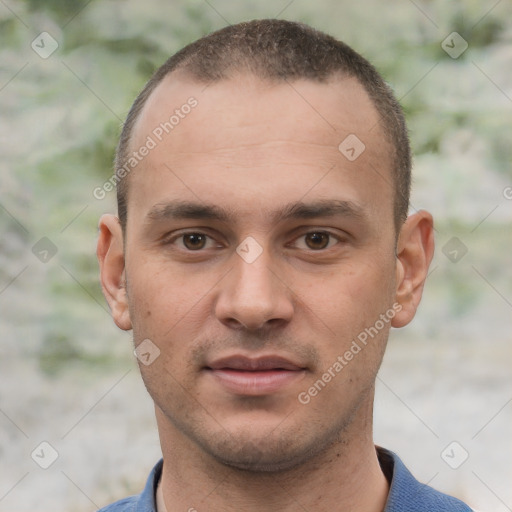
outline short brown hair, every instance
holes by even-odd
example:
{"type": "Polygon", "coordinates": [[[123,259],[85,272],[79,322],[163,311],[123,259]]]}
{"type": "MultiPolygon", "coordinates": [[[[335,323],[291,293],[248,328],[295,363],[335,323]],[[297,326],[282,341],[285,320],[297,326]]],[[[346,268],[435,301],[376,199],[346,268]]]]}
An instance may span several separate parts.
{"type": "Polygon", "coordinates": [[[394,216],[397,233],[402,222],[406,219],[409,205],[411,174],[411,151],[404,114],[392,91],[374,67],[363,57],[343,42],[301,23],[266,18],[229,26],[205,36],[188,45],[169,58],[152,76],[134,102],[125,121],[117,149],[115,163],[116,177],[125,176],[117,181],[117,193],[118,215],[124,231],[127,223],[127,207],[128,177],[119,172],[128,160],[130,142],[134,125],[148,98],[160,82],[172,71],[182,69],[200,83],[208,84],[228,78],[237,72],[246,71],[266,80],[277,81],[304,79],[322,82],[336,74],[355,77],[367,92],[381,118],[382,129],[388,140],[392,157],[395,194],[394,207],[394,216]]]}

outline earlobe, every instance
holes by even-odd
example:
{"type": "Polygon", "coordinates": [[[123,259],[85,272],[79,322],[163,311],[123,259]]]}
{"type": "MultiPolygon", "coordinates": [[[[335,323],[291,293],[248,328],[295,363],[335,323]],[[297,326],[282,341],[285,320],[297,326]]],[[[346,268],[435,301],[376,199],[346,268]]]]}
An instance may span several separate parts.
{"type": "Polygon", "coordinates": [[[125,263],[123,245],[123,234],[121,226],[117,217],[113,215],[103,215],[100,220],[99,225],[99,236],[97,246],[97,253],[100,269],[100,279],[103,293],[110,307],[113,319],[118,327],[124,330],[128,330],[132,328],[129,312],[125,281],[125,263]]]}
{"type": "Polygon", "coordinates": [[[433,255],[434,249],[433,220],[431,215],[423,209],[408,217],[401,230],[398,242],[396,268],[396,301],[403,307],[392,320],[392,327],[402,327],[408,324],[413,318],[421,300],[424,284],[433,255]]]}

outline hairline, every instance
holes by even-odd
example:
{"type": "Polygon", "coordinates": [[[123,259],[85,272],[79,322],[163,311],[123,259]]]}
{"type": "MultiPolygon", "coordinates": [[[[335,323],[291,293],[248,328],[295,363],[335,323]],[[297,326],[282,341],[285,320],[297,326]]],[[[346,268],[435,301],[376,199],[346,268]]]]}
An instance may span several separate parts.
{"type": "MultiPolygon", "coordinates": [[[[377,125],[385,142],[386,152],[389,159],[389,171],[393,186],[393,222],[397,237],[405,218],[397,218],[397,209],[399,189],[398,172],[395,168],[397,164],[397,159],[395,143],[393,136],[382,129],[383,117],[372,94],[358,76],[353,73],[340,70],[334,70],[321,78],[301,77],[290,80],[274,76],[260,76],[252,69],[236,68],[232,74],[216,79],[206,79],[196,76],[187,66],[187,61],[183,61],[175,68],[155,78],[151,85],[143,90],[144,94],[143,101],[139,102],[133,116],[127,133],[128,139],[124,147],[124,155],[129,154],[132,149],[133,140],[142,115],[150,98],[164,81],[172,75],[176,75],[176,80],[183,79],[198,84],[207,86],[227,82],[241,76],[248,76],[267,84],[272,85],[284,83],[294,83],[300,80],[321,84],[344,79],[354,79],[366,94],[378,118],[377,125]]],[[[130,172],[126,177],[121,179],[125,180],[123,200],[127,202],[129,189],[128,184],[130,172]]],[[[120,219],[124,237],[126,237],[127,213],[127,207],[125,222],[120,219]]]]}

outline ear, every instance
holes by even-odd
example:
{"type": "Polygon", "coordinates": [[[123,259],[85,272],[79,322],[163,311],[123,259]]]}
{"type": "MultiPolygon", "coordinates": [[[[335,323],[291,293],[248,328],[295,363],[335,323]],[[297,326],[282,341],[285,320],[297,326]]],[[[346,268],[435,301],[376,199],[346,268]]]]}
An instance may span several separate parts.
{"type": "Polygon", "coordinates": [[[132,328],[128,306],[128,299],[126,291],[125,272],[125,265],[123,245],[123,235],[121,226],[118,218],[113,215],[103,215],[100,220],[99,225],[99,237],[97,245],[97,256],[100,268],[100,279],[103,293],[110,307],[113,319],[118,327],[124,330],[128,330],[132,328]]]}
{"type": "Polygon", "coordinates": [[[425,281],[434,251],[433,217],[423,209],[409,216],[403,225],[399,235],[397,250],[396,273],[397,277],[396,286],[396,300],[403,308],[396,314],[391,323],[393,327],[402,327],[408,324],[414,317],[421,299],[425,281]]]}

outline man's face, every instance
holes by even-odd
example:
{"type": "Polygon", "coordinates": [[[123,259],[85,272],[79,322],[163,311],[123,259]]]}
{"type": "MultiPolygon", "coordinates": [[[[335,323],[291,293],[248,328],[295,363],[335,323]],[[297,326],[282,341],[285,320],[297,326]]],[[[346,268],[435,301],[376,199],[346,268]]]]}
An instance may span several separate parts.
{"type": "Polygon", "coordinates": [[[157,143],[129,177],[128,213],[125,254],[128,312],[136,345],[149,338],[161,353],[150,365],[140,364],[143,379],[155,403],[160,429],[216,459],[241,468],[276,469],[295,466],[356,431],[368,430],[375,377],[382,358],[393,312],[397,279],[391,162],[376,112],[363,88],[353,79],[338,78],[322,84],[310,81],[271,84],[247,75],[205,86],[171,74],[152,93],[136,125],[130,149],[137,150],[151,136],[157,143]],[[159,142],[154,130],[193,96],[198,104],[159,142]],[[362,146],[340,152],[337,146],[352,133],[364,143],[366,149],[354,160],[362,146]],[[352,344],[365,331],[367,343],[352,344]],[[352,359],[343,355],[352,350],[352,359]]]}

